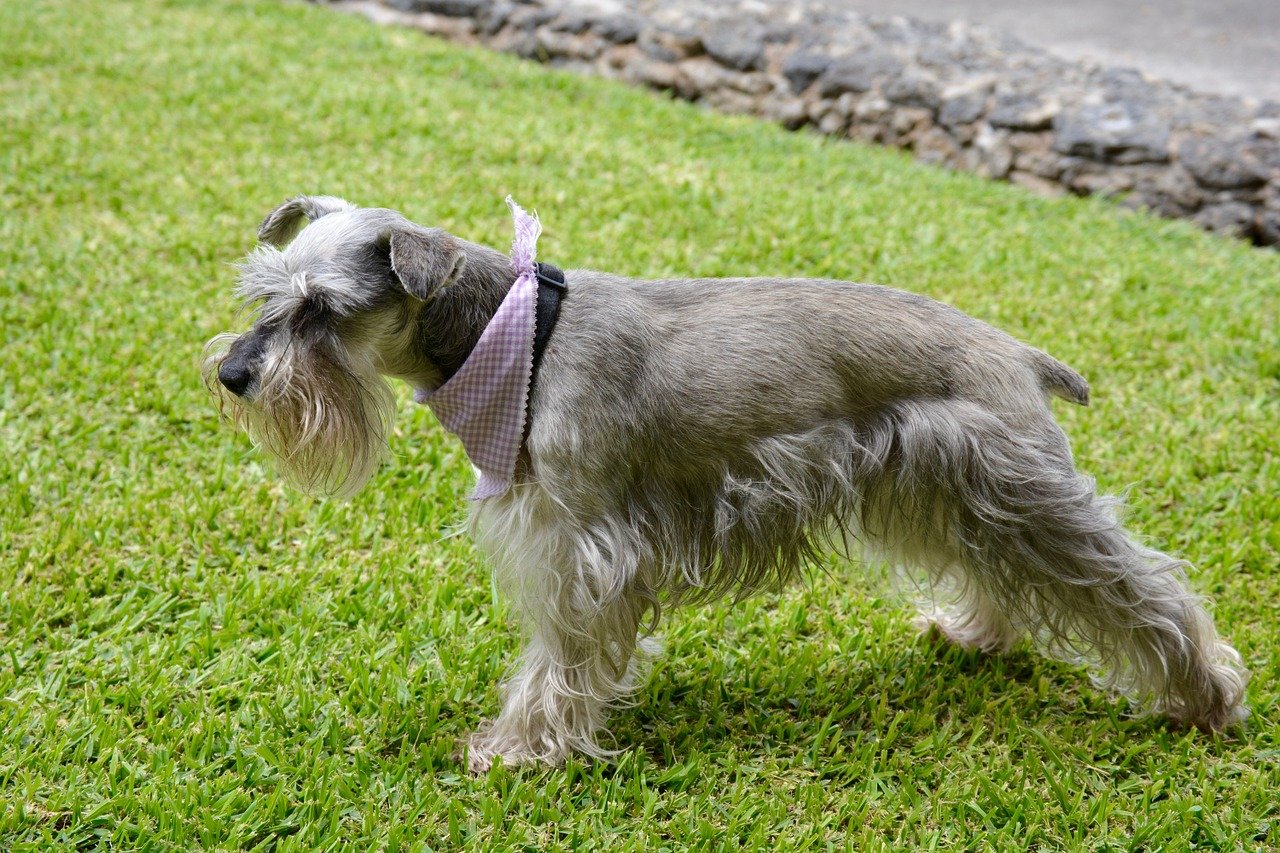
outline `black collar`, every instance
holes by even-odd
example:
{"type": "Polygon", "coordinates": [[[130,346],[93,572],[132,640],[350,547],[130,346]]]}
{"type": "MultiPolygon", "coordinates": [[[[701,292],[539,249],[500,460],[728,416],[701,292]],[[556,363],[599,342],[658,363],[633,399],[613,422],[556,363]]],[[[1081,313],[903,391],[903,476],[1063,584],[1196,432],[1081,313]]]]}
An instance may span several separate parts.
{"type": "Polygon", "coordinates": [[[558,318],[560,305],[566,289],[564,273],[553,265],[539,262],[535,264],[535,273],[538,285],[535,314],[535,333],[533,349],[532,372],[530,378],[531,389],[536,378],[541,360],[558,318]]]}

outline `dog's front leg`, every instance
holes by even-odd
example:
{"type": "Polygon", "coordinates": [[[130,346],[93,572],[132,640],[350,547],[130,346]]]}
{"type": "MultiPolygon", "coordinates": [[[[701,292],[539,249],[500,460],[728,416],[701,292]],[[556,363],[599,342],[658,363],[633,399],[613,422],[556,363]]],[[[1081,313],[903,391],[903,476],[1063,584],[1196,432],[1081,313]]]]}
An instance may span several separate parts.
{"type": "Polygon", "coordinates": [[[472,735],[468,747],[468,768],[475,773],[486,771],[498,755],[508,765],[535,762],[560,764],[571,752],[601,758],[614,752],[597,744],[597,734],[604,729],[610,708],[625,700],[639,679],[635,623],[616,611],[598,616],[591,622],[569,630],[550,621],[540,626],[521,654],[517,670],[504,686],[502,713],[472,735]]]}
{"type": "Polygon", "coordinates": [[[655,597],[638,582],[635,567],[626,568],[625,547],[575,526],[518,510],[527,487],[517,486],[512,500],[499,499],[476,515],[478,538],[492,556],[529,635],[514,673],[503,686],[503,707],[498,717],[482,726],[468,741],[468,764],[471,772],[485,772],[498,755],[508,765],[533,762],[560,763],[571,753],[603,758],[615,752],[596,742],[611,708],[623,704],[642,678],[644,667],[659,647],[655,639],[637,640],[641,624],[654,607],[655,597]]]}

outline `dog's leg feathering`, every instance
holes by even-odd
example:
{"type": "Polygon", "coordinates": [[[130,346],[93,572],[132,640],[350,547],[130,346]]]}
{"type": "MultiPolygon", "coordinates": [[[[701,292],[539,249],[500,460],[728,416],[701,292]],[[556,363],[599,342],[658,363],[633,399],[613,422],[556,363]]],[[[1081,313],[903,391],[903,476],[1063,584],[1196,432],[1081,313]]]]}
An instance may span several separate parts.
{"type": "Polygon", "coordinates": [[[558,764],[572,753],[603,759],[615,752],[596,742],[611,708],[624,704],[641,680],[659,645],[653,638],[637,638],[646,616],[656,612],[653,596],[639,591],[618,542],[564,520],[537,484],[518,484],[505,496],[480,503],[472,517],[476,538],[490,554],[506,588],[510,591],[529,636],[514,673],[503,686],[503,707],[498,717],[482,725],[467,742],[468,767],[474,773],[485,772],[499,755],[506,766],[534,762],[558,764]]]}
{"type": "Polygon", "coordinates": [[[926,529],[928,542],[915,558],[932,571],[934,582],[954,600],[937,625],[943,633],[964,645],[992,650],[1006,649],[1018,635],[1029,636],[1052,657],[1096,666],[1100,685],[1130,696],[1142,708],[1203,729],[1221,730],[1245,718],[1244,693],[1248,675],[1237,652],[1217,635],[1210,615],[1186,583],[1184,563],[1133,541],[1116,518],[1114,501],[1096,496],[1093,481],[1078,474],[1060,449],[1056,429],[1049,420],[1035,441],[977,406],[918,404],[903,405],[896,414],[896,464],[882,488],[880,529],[890,530],[903,523],[887,519],[910,506],[917,538],[926,529]]]}

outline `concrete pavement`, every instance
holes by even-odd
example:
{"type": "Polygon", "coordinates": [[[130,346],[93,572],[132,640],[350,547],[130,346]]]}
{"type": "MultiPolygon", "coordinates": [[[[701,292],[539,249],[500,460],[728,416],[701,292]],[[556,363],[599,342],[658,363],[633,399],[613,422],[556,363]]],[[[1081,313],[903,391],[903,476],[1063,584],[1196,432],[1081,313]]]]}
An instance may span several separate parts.
{"type": "Polygon", "coordinates": [[[1003,30],[1033,46],[1044,48],[1067,58],[1132,67],[1203,91],[1280,101],[1280,0],[822,0],[826,5],[880,16],[907,15],[930,21],[962,20],[1003,30]]]}

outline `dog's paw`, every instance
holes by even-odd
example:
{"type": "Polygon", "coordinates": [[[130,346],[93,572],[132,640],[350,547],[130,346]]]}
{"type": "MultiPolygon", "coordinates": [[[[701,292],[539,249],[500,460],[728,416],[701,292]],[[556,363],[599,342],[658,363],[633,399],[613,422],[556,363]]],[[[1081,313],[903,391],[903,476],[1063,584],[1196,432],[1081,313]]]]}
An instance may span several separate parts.
{"type": "Polygon", "coordinates": [[[499,755],[496,745],[492,744],[490,738],[486,738],[486,731],[482,729],[460,740],[454,755],[455,759],[466,765],[468,772],[474,776],[482,775],[488,772],[494,764],[499,755]]]}
{"type": "Polygon", "coordinates": [[[551,766],[560,766],[570,753],[569,747],[558,744],[552,749],[547,749],[544,741],[542,750],[536,750],[521,737],[502,732],[497,724],[486,724],[472,734],[462,743],[459,757],[465,761],[468,771],[474,775],[480,775],[488,772],[498,761],[507,768],[535,764],[551,766]]]}
{"type": "Polygon", "coordinates": [[[475,776],[486,774],[491,768],[495,756],[473,748],[466,750],[466,760],[468,771],[475,776]]]}
{"type": "Polygon", "coordinates": [[[513,739],[499,736],[492,725],[486,725],[468,737],[462,745],[462,752],[468,771],[473,775],[483,775],[499,762],[505,767],[510,767],[541,762],[552,763],[546,757],[536,754],[513,739]]]}
{"type": "Polygon", "coordinates": [[[912,624],[925,636],[937,637],[966,650],[997,654],[1009,652],[1019,637],[1005,624],[994,625],[984,624],[975,617],[954,614],[942,608],[919,613],[912,624]]]}

